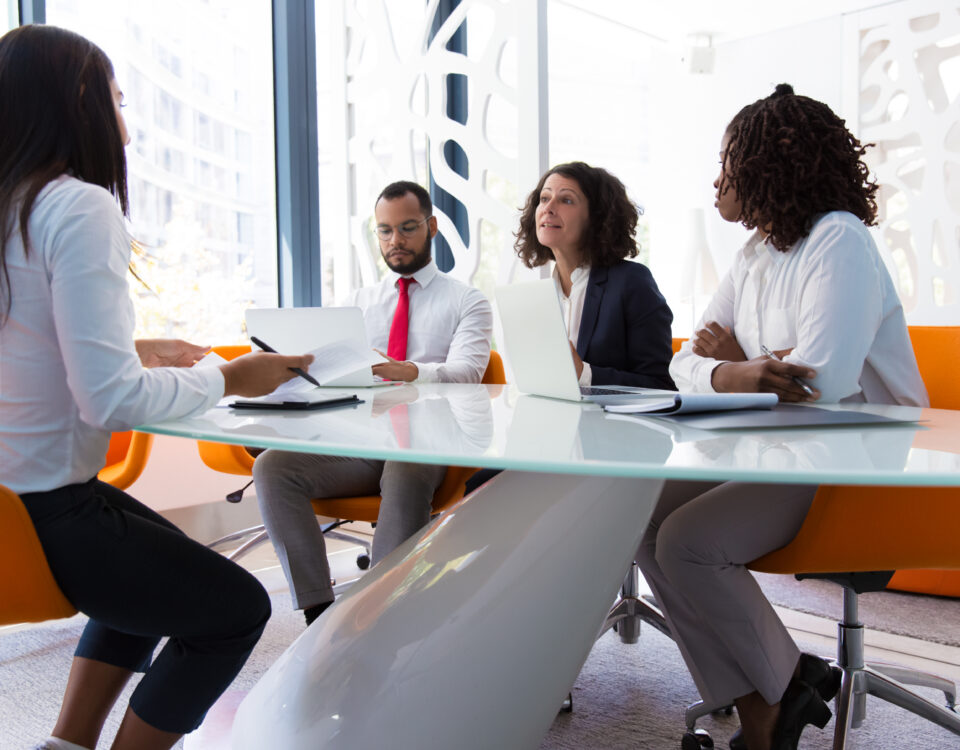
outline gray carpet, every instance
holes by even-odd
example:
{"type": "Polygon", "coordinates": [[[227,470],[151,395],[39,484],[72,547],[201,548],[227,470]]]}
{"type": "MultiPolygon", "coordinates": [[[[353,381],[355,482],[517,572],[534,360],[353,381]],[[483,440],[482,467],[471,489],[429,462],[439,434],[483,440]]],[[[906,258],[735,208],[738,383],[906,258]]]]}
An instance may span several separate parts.
{"type": "MultiPolygon", "coordinates": [[[[865,593],[859,597],[859,612],[861,620],[867,628],[921,639],[930,642],[960,647],[960,600],[891,591],[865,593]]],[[[756,577],[768,599],[775,604],[795,610],[836,620],[842,617],[842,588],[836,584],[821,580],[796,580],[793,576],[756,573],[756,577]]]]}
{"type": "MultiPolygon", "coordinates": [[[[683,708],[697,696],[673,642],[649,628],[644,629],[639,645],[625,645],[611,632],[599,640],[573,688],[575,712],[558,716],[540,750],[660,750],[678,747],[683,728],[683,708]]],[[[0,636],[0,750],[23,750],[45,736],[55,720],[72,652],[83,623],[81,616],[70,620],[48,623],[29,630],[0,636]]],[[[870,699],[868,703],[868,723],[856,733],[852,747],[878,750],[960,747],[960,739],[899,710],[870,699]]],[[[274,596],[274,613],[262,640],[232,689],[248,690],[304,627],[299,613],[290,612],[288,596],[274,596]]],[[[703,723],[722,749],[737,725],[735,717],[708,718],[703,723]]],[[[824,733],[809,729],[801,743],[802,750],[829,748],[832,723],[824,733]]],[[[121,713],[118,708],[110,720],[100,747],[109,747],[107,740],[115,733],[121,713]]]]}

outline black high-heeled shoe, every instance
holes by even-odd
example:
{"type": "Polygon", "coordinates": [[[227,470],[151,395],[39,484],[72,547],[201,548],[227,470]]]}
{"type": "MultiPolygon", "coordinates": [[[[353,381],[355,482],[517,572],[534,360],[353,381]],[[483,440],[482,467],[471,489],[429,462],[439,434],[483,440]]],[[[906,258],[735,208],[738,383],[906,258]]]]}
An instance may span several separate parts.
{"type": "Polygon", "coordinates": [[[743,732],[742,728],[738,728],[728,741],[729,750],[747,750],[746,742],[743,737],[743,732]]]}
{"type": "Polygon", "coordinates": [[[807,724],[812,724],[821,729],[826,726],[833,714],[815,689],[801,680],[795,679],[789,684],[780,704],[780,713],[771,744],[771,750],[796,750],[801,733],[807,724]]]}
{"type": "MultiPolygon", "coordinates": [[[[801,653],[798,665],[798,673],[799,679],[807,684],[815,690],[823,701],[829,701],[835,696],[839,689],[842,677],[842,671],[822,658],[806,653],[801,653]]],[[[748,750],[743,738],[742,729],[738,728],[728,742],[729,750],[748,750]]]]}
{"type": "Polygon", "coordinates": [[[814,688],[824,701],[832,700],[839,690],[842,679],[842,670],[838,667],[831,665],[828,661],[808,653],[801,653],[799,661],[799,679],[814,688]]]}

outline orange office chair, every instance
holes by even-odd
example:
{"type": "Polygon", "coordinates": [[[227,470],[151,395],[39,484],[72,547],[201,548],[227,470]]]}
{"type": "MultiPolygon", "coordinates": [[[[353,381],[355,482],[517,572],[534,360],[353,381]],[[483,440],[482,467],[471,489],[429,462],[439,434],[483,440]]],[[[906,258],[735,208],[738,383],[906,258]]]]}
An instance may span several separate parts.
{"type": "MultiPolygon", "coordinates": [[[[251,476],[254,458],[243,446],[203,441],[198,441],[198,449],[202,460],[209,467],[219,472],[244,476],[251,476]]],[[[226,345],[213,347],[212,351],[228,361],[247,353],[251,352],[251,347],[244,345],[226,345]]]]}
{"type": "MultiPolygon", "coordinates": [[[[932,407],[944,409],[960,410],[960,391],[955,386],[956,372],[951,368],[949,358],[943,357],[939,347],[960,345],[960,329],[940,326],[915,326],[908,329],[921,372],[926,386],[932,407]]],[[[917,593],[960,598],[960,570],[897,570],[887,585],[888,589],[917,593]]],[[[674,355],[678,352],[686,338],[673,338],[672,343],[674,355]]]]}
{"type": "MultiPolygon", "coordinates": [[[[943,409],[960,410],[960,390],[956,386],[956,373],[952,368],[952,361],[938,347],[957,346],[960,342],[960,329],[953,327],[931,326],[915,326],[908,329],[932,407],[943,409]]],[[[898,570],[887,585],[887,589],[960,598],[960,570],[898,570]]]]}
{"type": "Polygon", "coordinates": [[[129,431],[112,434],[108,449],[104,468],[98,474],[99,479],[119,489],[125,489],[135,482],[143,472],[152,447],[154,436],[150,434],[129,431]]]}
{"type": "MultiPolygon", "coordinates": [[[[0,566],[11,573],[0,579],[0,625],[42,621],[73,616],[77,611],[61,592],[51,572],[31,520],[18,495],[0,484],[0,527],[3,531],[3,543],[0,547],[0,566]]],[[[130,486],[143,472],[154,439],[152,435],[127,431],[112,434],[108,449],[104,468],[98,473],[98,478],[120,489],[130,486]]]]}
{"type": "MultiPolygon", "coordinates": [[[[338,519],[322,527],[323,533],[332,538],[338,538],[360,543],[366,550],[357,558],[358,565],[364,570],[369,564],[369,547],[365,540],[336,531],[341,526],[352,521],[376,522],[379,513],[380,495],[337,498],[319,498],[311,501],[316,515],[338,519]]],[[[253,457],[241,446],[212,443],[205,443],[200,441],[200,458],[211,468],[223,472],[248,476],[252,473],[253,457]]],[[[451,507],[463,497],[466,482],[478,469],[450,466],[447,471],[445,478],[435,492],[432,504],[432,514],[436,515],[451,507]]],[[[255,534],[250,539],[227,556],[234,561],[268,539],[267,533],[261,525],[239,531],[216,540],[208,545],[212,548],[255,534]]],[[[501,356],[492,350],[481,383],[486,384],[505,384],[505,371],[501,356]]]]}
{"type": "Polygon", "coordinates": [[[0,527],[4,543],[0,547],[0,565],[5,572],[0,581],[0,625],[34,622],[73,616],[77,611],[61,592],[51,572],[30,517],[17,494],[0,484],[0,527]]]}

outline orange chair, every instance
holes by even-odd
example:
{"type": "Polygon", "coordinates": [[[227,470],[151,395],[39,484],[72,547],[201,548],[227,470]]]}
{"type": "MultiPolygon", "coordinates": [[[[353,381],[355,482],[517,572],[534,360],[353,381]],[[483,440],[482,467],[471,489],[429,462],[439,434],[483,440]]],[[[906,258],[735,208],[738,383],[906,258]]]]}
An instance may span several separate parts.
{"type": "Polygon", "coordinates": [[[154,436],[150,434],[129,431],[112,434],[108,449],[104,468],[98,474],[99,479],[119,489],[125,489],[135,482],[143,472],[152,447],[154,436]]]}
{"type": "Polygon", "coordinates": [[[30,517],[17,494],[0,484],[0,527],[3,531],[3,543],[0,547],[0,565],[5,572],[0,581],[0,625],[41,621],[73,616],[77,611],[61,592],[51,572],[30,517]]]}
{"type": "MultiPolygon", "coordinates": [[[[911,340],[928,393],[933,408],[960,410],[960,389],[956,388],[956,372],[950,367],[951,361],[937,347],[960,345],[960,328],[939,326],[909,328],[911,340]]],[[[960,570],[898,570],[887,585],[887,589],[960,598],[960,570]]]]}
{"type": "MultiPolygon", "coordinates": [[[[243,446],[203,441],[198,441],[198,448],[202,461],[209,467],[219,472],[244,476],[251,476],[254,458],[243,446]]],[[[214,347],[212,351],[228,361],[251,351],[251,347],[244,345],[227,345],[214,347]]]]}
{"type": "MultiPolygon", "coordinates": [[[[955,580],[960,573],[960,513],[960,488],[820,486],[799,534],[788,545],[753,562],[749,568],[763,572],[796,574],[800,577],[823,577],[843,585],[844,619],[838,623],[838,664],[844,670],[843,683],[837,698],[835,748],[843,748],[850,730],[859,726],[865,718],[864,694],[871,694],[901,706],[960,735],[960,716],[953,712],[957,690],[952,682],[936,676],[896,667],[864,664],[863,627],[858,618],[858,594],[883,589],[895,569],[955,580]],[[945,692],[946,709],[907,689],[903,684],[927,686],[945,692]],[[931,568],[947,569],[930,573],[931,568]]],[[[933,408],[960,409],[960,393],[955,374],[960,363],[960,327],[910,327],[910,335],[933,408]]]]}
{"type": "MultiPolygon", "coordinates": [[[[338,527],[351,521],[376,522],[379,513],[380,495],[338,498],[319,498],[311,501],[316,515],[338,519],[321,527],[327,536],[361,542],[366,549],[366,542],[335,531],[338,527]]],[[[241,446],[200,442],[199,447],[201,458],[209,467],[222,472],[248,476],[252,474],[253,457],[241,446]]],[[[450,466],[443,481],[435,492],[431,509],[434,515],[444,511],[459,501],[464,495],[466,482],[478,469],[450,466]]],[[[241,530],[212,542],[209,546],[216,547],[251,535],[255,535],[227,556],[234,561],[268,539],[262,525],[241,530]]],[[[496,352],[491,350],[490,358],[481,382],[488,385],[505,384],[505,371],[501,356],[496,352]]],[[[362,569],[369,565],[369,549],[358,557],[358,564],[362,569]]]]}
{"type": "MultiPolygon", "coordinates": [[[[77,611],[62,593],[53,577],[31,520],[18,495],[4,486],[0,486],[0,527],[3,531],[3,543],[0,547],[0,566],[9,573],[0,580],[0,625],[41,621],[73,616],[77,611]]],[[[153,436],[129,431],[112,434],[107,453],[105,466],[98,474],[98,478],[120,489],[124,489],[133,483],[143,471],[152,446],[153,436]]]]}

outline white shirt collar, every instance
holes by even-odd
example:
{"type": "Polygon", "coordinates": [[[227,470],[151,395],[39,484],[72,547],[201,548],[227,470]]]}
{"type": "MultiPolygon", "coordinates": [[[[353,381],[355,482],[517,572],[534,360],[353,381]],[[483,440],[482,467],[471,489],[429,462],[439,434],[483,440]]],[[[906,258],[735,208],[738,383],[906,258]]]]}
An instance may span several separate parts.
{"type": "Polygon", "coordinates": [[[747,240],[742,249],[744,256],[756,256],[763,252],[766,239],[766,236],[757,228],[747,240]]]}
{"type": "Polygon", "coordinates": [[[390,270],[384,280],[391,286],[396,287],[398,280],[402,277],[411,277],[423,288],[427,287],[431,282],[440,272],[433,258],[427,265],[412,274],[399,274],[390,270]]]}
{"type": "MultiPolygon", "coordinates": [[[[583,282],[589,277],[590,269],[589,264],[584,264],[574,269],[571,274],[571,294],[574,287],[583,282]]],[[[562,288],[560,283],[559,270],[555,264],[551,275],[561,295],[562,295],[562,288]]]]}

